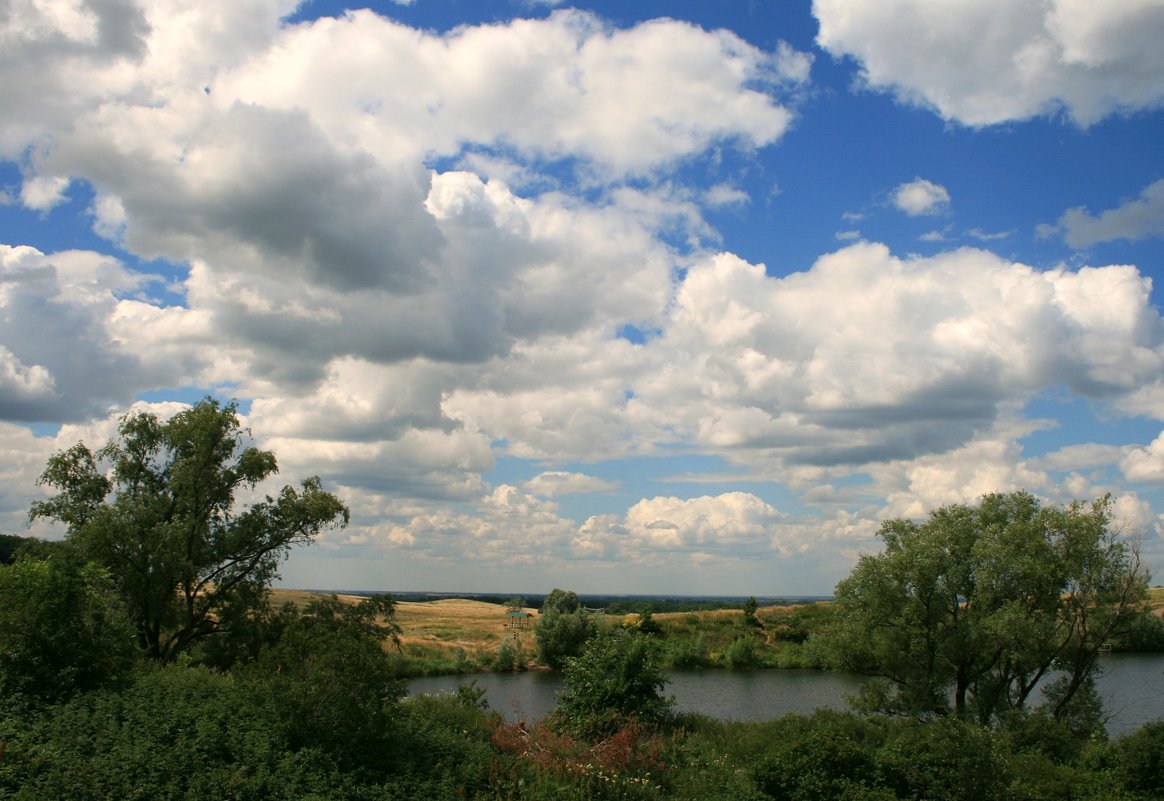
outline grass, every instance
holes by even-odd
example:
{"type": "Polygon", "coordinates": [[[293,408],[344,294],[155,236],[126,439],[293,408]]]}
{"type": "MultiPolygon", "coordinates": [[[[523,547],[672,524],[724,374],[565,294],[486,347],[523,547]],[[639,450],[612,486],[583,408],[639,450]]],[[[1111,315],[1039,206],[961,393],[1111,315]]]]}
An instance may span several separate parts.
{"type": "Polygon", "coordinates": [[[1149,588],[1149,605],[1154,610],[1164,610],[1164,587],[1160,586],[1149,588]]]}
{"type": "MultiPolygon", "coordinates": [[[[810,604],[801,606],[769,607],[758,609],[759,626],[745,626],[742,610],[726,610],[658,613],[652,616],[659,628],[664,668],[686,668],[821,667],[818,654],[804,644],[810,631],[818,627],[828,612],[829,604],[810,604]]],[[[471,599],[445,599],[425,602],[397,602],[395,619],[400,629],[399,671],[408,676],[467,673],[494,669],[516,650],[518,669],[535,668],[536,641],[534,632],[535,612],[525,629],[509,628],[506,606],[471,599]],[[498,657],[504,645],[508,654],[498,657]]],[[[273,589],[272,602],[277,605],[289,602],[302,606],[319,594],[301,590],[273,589]]],[[[633,626],[639,618],[638,614],[600,616],[600,627],[633,626]]],[[[357,603],[360,596],[340,596],[341,600],[357,603]]]]}
{"type": "Polygon", "coordinates": [[[464,599],[446,599],[432,602],[401,602],[397,604],[396,620],[401,629],[401,640],[403,644],[450,650],[461,649],[469,653],[496,655],[503,642],[516,640],[527,654],[534,653],[534,631],[532,621],[525,630],[507,628],[506,606],[464,599]]]}
{"type": "MultiPolygon", "coordinates": [[[[446,599],[425,602],[398,602],[396,606],[396,622],[400,628],[400,670],[405,675],[430,675],[446,673],[470,673],[494,668],[502,644],[520,645],[527,668],[535,652],[533,617],[525,630],[507,627],[507,608],[503,605],[465,599],[446,599]]],[[[322,593],[277,588],[272,590],[271,602],[277,606],[289,602],[301,607],[322,593]]],[[[340,600],[358,604],[361,596],[339,595],[340,600]]]]}

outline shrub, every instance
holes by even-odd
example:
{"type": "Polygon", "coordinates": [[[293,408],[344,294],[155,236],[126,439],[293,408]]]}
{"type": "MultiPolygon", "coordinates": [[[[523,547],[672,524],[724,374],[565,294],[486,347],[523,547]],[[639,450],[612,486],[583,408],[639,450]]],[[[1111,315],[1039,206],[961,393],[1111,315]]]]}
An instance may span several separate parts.
{"type": "Polygon", "coordinates": [[[819,712],[809,717],[791,715],[781,719],[778,734],[769,753],[754,767],[752,774],[759,788],[770,797],[790,801],[833,801],[837,799],[870,799],[893,798],[893,794],[880,787],[876,747],[880,735],[873,723],[840,713],[819,712]]]}
{"type": "Polygon", "coordinates": [[[763,662],[759,653],[760,645],[756,638],[750,635],[746,635],[737,638],[729,645],[724,654],[724,661],[727,667],[734,669],[747,669],[759,666],[763,662]]]}
{"type": "Polygon", "coordinates": [[[524,651],[519,641],[502,641],[494,662],[494,669],[499,671],[525,670],[525,656],[524,651]]]}
{"type": "Polygon", "coordinates": [[[1157,721],[1145,725],[1133,733],[1123,737],[1112,744],[1109,757],[1114,773],[1124,787],[1144,798],[1164,799],[1164,721],[1157,721]]]}
{"type": "Polygon", "coordinates": [[[21,557],[14,564],[0,568],[0,697],[52,703],[78,692],[89,690],[126,679],[137,660],[131,625],[107,572],[95,564],[80,565],[63,553],[48,559],[21,557]]]}
{"type": "Polygon", "coordinates": [[[591,738],[609,735],[631,719],[647,725],[659,723],[673,700],[660,695],[666,681],[659,666],[658,650],[652,640],[646,636],[615,629],[588,642],[580,655],[567,661],[565,671],[565,690],[560,694],[554,715],[564,728],[583,737],[591,738]]]}
{"type": "Polygon", "coordinates": [[[949,717],[924,722],[902,721],[896,737],[884,747],[879,755],[880,766],[890,784],[901,797],[939,801],[990,801],[1007,799],[1008,773],[1006,763],[990,729],[949,717]]]}
{"type": "Polygon", "coordinates": [[[554,669],[562,669],[568,658],[578,655],[587,641],[597,633],[597,627],[581,606],[576,593],[555,589],[543,603],[541,616],[536,625],[535,632],[538,661],[554,669]]]}

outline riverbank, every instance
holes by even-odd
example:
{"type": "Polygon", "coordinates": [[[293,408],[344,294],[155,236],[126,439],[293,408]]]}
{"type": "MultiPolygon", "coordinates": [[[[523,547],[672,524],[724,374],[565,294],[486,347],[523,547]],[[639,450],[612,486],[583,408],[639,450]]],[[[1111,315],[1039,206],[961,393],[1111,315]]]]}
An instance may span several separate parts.
{"type": "MultiPolygon", "coordinates": [[[[664,669],[737,668],[821,668],[824,659],[809,639],[826,622],[830,604],[822,603],[759,607],[753,616],[747,616],[742,609],[659,613],[646,615],[594,613],[600,627],[646,628],[659,635],[664,669]]],[[[522,610],[530,617],[510,616],[507,606],[476,600],[455,598],[429,601],[399,601],[395,607],[400,649],[392,649],[401,676],[424,676],[516,670],[544,670],[536,659],[535,625],[538,611],[530,606],[522,610]]],[[[271,601],[277,605],[289,602],[302,605],[320,593],[274,588],[271,601]]],[[[360,595],[339,595],[339,599],[356,604],[360,595]]]]}
{"type": "MultiPolygon", "coordinates": [[[[741,609],[623,614],[594,613],[600,627],[628,627],[651,631],[658,635],[664,670],[722,669],[825,669],[825,655],[812,637],[826,625],[834,607],[827,601],[813,603],[758,607],[750,617],[741,609]]],[[[399,676],[409,677],[544,670],[536,658],[535,625],[539,615],[532,606],[522,609],[529,617],[510,616],[508,606],[465,597],[426,601],[399,601],[396,606],[396,621],[399,627],[399,648],[389,648],[399,676]]],[[[301,605],[321,594],[300,590],[272,589],[272,602],[277,605],[289,602],[301,605]]],[[[1116,645],[1118,649],[1158,652],[1164,651],[1164,638],[1149,630],[1138,643],[1116,645]]],[[[1164,612],[1164,587],[1150,590],[1149,606],[1158,615],[1164,612]]],[[[363,596],[339,595],[339,599],[356,604],[363,596]]]]}

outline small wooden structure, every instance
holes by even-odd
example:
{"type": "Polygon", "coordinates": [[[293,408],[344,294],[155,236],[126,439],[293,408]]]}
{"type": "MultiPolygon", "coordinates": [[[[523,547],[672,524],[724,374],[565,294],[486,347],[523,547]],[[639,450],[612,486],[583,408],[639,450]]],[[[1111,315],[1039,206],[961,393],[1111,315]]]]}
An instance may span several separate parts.
{"type": "Polygon", "coordinates": [[[510,609],[507,613],[506,627],[512,629],[527,629],[531,622],[533,616],[531,613],[521,610],[510,609]]]}

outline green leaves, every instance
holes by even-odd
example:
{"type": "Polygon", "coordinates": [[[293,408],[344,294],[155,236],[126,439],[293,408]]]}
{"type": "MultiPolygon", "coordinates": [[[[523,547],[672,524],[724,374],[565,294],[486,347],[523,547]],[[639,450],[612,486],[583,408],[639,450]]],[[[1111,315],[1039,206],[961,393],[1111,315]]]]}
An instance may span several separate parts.
{"type": "Polygon", "coordinates": [[[21,558],[11,565],[0,567],[0,697],[52,703],[77,693],[120,681],[134,666],[132,630],[121,603],[115,595],[108,573],[96,564],[81,564],[62,555],[51,559],[21,558]]]}
{"type": "Polygon", "coordinates": [[[577,595],[571,591],[554,589],[545,600],[541,608],[541,616],[536,625],[535,634],[538,660],[549,667],[556,669],[563,667],[567,658],[578,655],[586,642],[596,634],[597,627],[581,606],[577,595]]]}
{"type": "Polygon", "coordinates": [[[40,482],[59,491],[55,497],[33,505],[31,516],[57,519],[69,526],[69,537],[86,555],[109,569],[137,628],[139,644],[153,657],[168,662],[197,641],[221,631],[226,608],[259,600],[291,546],[312,541],[325,527],[346,525],[350,517],[346,505],[322,488],[317,477],[304,480],[299,489],[287,485],[277,495],[238,509],[235,494],[251,489],[278,471],[274,454],[246,445],[236,406],[208,398],[165,421],[143,411],[122,418],[117,437],[94,454],[80,443],[50,459],[40,482]]]}
{"type": "Polygon", "coordinates": [[[862,558],[850,576],[836,586],[836,616],[828,634],[837,666],[884,678],[894,690],[879,696],[878,709],[924,716],[953,712],[988,722],[1010,709],[1023,709],[1039,680],[1054,668],[1068,673],[1052,702],[1052,714],[1060,718],[1079,708],[1072,700],[1086,690],[1100,646],[1133,624],[1146,591],[1146,577],[1133,550],[1108,528],[1110,500],[1060,507],[1042,507],[1030,493],[985,495],[978,507],[958,505],[938,509],[923,523],[891,519],[882,526],[883,553],[862,558]]]}
{"type": "Polygon", "coordinates": [[[556,715],[567,728],[584,737],[592,738],[609,735],[630,719],[645,724],[658,723],[673,702],[660,694],[666,682],[660,667],[657,645],[646,635],[615,629],[589,640],[579,656],[566,660],[565,677],[566,690],[559,694],[556,715]]]}

